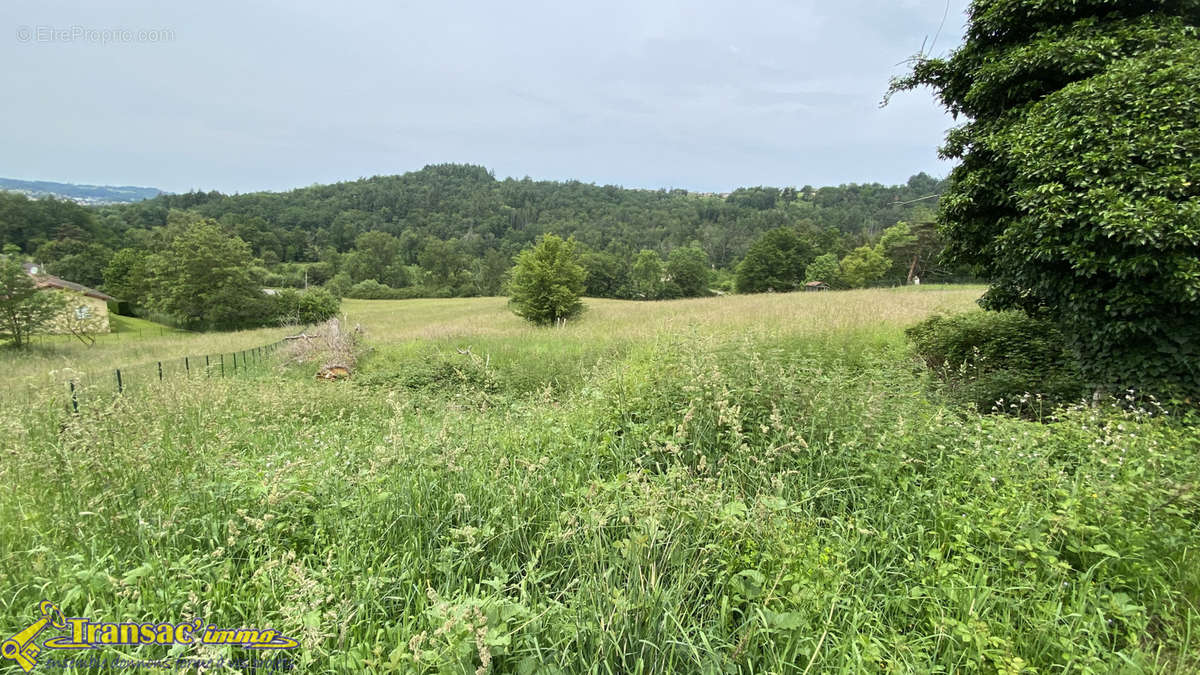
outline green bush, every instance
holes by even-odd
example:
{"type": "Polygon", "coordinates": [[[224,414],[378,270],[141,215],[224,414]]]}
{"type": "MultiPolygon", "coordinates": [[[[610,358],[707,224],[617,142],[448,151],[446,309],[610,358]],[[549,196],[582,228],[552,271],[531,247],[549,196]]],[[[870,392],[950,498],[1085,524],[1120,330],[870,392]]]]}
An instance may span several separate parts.
{"type": "Polygon", "coordinates": [[[305,325],[323,322],[337,315],[340,305],[340,300],[328,291],[321,288],[314,288],[307,291],[300,291],[293,289],[282,290],[274,297],[275,305],[275,318],[279,323],[305,325]]]}
{"type": "Polygon", "coordinates": [[[498,385],[494,375],[484,364],[473,358],[443,354],[422,354],[419,358],[401,360],[383,364],[377,364],[355,381],[358,385],[391,389],[400,388],[417,391],[455,391],[463,389],[487,392],[495,392],[498,385]]]}
{"type": "Polygon", "coordinates": [[[353,283],[349,275],[345,271],[335,275],[324,284],[324,288],[333,294],[338,297],[346,297],[353,283]]]}
{"type": "Polygon", "coordinates": [[[973,312],[949,317],[933,316],[907,329],[906,334],[927,366],[942,379],[951,398],[963,403],[974,403],[982,412],[1002,407],[1005,412],[1039,412],[1026,406],[1031,400],[1045,407],[1076,401],[1088,392],[1083,378],[1066,348],[1063,334],[1052,322],[1030,317],[1019,311],[1004,312],[973,312]]]}
{"type": "Polygon", "coordinates": [[[402,293],[400,289],[395,289],[379,282],[373,279],[368,279],[357,283],[350,287],[345,293],[345,297],[356,299],[399,299],[407,296],[402,293]]]}
{"type": "Polygon", "coordinates": [[[990,281],[982,303],[990,310],[1021,309],[1052,317],[1062,329],[1086,377],[1108,393],[1130,389],[1183,403],[1200,401],[1200,259],[1197,255],[1197,231],[1200,226],[1200,123],[1200,13],[1195,2],[1087,0],[975,0],[970,3],[964,43],[944,58],[915,57],[912,74],[895,82],[893,91],[931,86],[948,111],[965,122],[949,130],[941,155],[958,162],[939,201],[940,219],[948,242],[946,262],[967,266],[990,281]]]}

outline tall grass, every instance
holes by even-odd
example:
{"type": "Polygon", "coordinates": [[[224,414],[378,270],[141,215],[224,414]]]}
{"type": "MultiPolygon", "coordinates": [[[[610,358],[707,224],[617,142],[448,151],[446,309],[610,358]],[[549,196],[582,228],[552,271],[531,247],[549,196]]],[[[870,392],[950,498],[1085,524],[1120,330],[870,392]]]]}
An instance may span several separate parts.
{"type": "Polygon", "coordinates": [[[38,387],[47,383],[61,383],[78,374],[108,373],[117,368],[136,366],[197,355],[229,353],[277,341],[287,334],[289,329],[280,327],[228,332],[200,333],[180,331],[134,319],[132,324],[126,317],[120,317],[127,329],[96,336],[95,344],[86,344],[69,335],[38,336],[29,349],[0,349],[0,369],[3,383],[8,386],[38,387]]]}
{"type": "MultiPolygon", "coordinates": [[[[940,302],[965,304],[950,294],[876,292],[638,304],[592,302],[592,313],[566,329],[533,330],[508,321],[496,299],[461,301],[462,317],[436,301],[349,305],[376,345],[352,383],[314,382],[309,372],[286,366],[252,377],[149,388],[73,415],[56,408],[8,408],[0,419],[0,481],[11,488],[0,507],[0,628],[11,634],[25,625],[37,600],[54,598],[72,615],[108,620],[183,620],[196,616],[220,625],[270,625],[297,639],[300,672],[582,672],[1190,672],[1198,668],[1199,440],[1193,429],[1158,414],[1115,406],[1067,411],[1049,425],[974,414],[934,401],[900,334],[902,325],[940,302]],[[809,322],[788,303],[807,303],[809,322]]],[[[121,655],[156,658],[164,649],[140,648],[121,655]]]]}
{"type": "MultiPolygon", "coordinates": [[[[642,340],[666,331],[696,330],[708,334],[725,334],[735,331],[750,331],[759,334],[827,333],[858,328],[878,329],[909,325],[933,313],[954,313],[973,308],[984,287],[977,286],[927,286],[820,293],[756,294],[656,302],[585,299],[585,314],[556,333],[587,340],[617,337],[642,340]]],[[[389,301],[345,300],[342,310],[379,341],[483,337],[487,336],[517,338],[542,337],[547,333],[512,314],[503,298],[476,298],[468,299],[426,299],[389,301]]]]}

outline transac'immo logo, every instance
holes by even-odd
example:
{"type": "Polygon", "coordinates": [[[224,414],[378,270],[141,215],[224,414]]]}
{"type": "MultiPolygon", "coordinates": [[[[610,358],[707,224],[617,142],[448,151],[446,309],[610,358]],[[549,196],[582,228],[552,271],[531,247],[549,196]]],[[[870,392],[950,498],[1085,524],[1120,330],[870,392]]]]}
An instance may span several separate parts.
{"type": "Polygon", "coordinates": [[[17,634],[0,645],[0,653],[6,659],[15,661],[27,673],[34,668],[43,649],[66,650],[80,650],[104,647],[122,647],[144,645],[171,645],[175,644],[230,645],[263,650],[282,650],[297,647],[297,641],[281,635],[273,629],[239,628],[221,628],[214,625],[207,625],[199,618],[184,623],[113,623],[97,622],[85,617],[66,617],[58,606],[51,601],[43,600],[38,606],[39,619],[17,634]],[[47,638],[40,647],[36,638],[49,628],[56,629],[60,634],[47,638]]]}

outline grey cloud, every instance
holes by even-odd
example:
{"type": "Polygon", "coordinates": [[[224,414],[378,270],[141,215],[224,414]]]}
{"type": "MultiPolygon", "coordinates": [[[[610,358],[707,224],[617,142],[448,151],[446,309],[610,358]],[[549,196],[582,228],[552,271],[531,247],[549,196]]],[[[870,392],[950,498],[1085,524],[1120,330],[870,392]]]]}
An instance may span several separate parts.
{"type": "MultiPolygon", "coordinates": [[[[0,7],[0,57],[13,66],[0,71],[0,113],[11,133],[0,161],[0,176],[246,192],[418,169],[429,162],[466,161],[486,164],[499,174],[720,191],[746,184],[822,184],[855,181],[899,182],[918,170],[944,174],[949,168],[935,156],[944,131],[953,123],[926,93],[903,96],[882,111],[877,104],[899,64],[939,29],[945,0],[822,2],[814,0],[550,2],[337,3],[298,2],[242,3],[68,2],[17,0],[0,7]],[[29,43],[16,39],[19,26],[169,27],[175,39],[157,44],[29,43]]],[[[938,51],[958,43],[965,0],[953,0],[938,51]]]]}

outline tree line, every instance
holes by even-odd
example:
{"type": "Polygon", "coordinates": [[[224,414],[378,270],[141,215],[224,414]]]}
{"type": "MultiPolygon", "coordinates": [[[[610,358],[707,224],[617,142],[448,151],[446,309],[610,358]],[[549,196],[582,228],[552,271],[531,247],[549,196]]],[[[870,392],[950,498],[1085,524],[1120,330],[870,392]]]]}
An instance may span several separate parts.
{"type": "MultiPolygon", "coordinates": [[[[922,173],[895,187],[874,184],[816,188],[745,187],[724,195],[600,186],[571,181],[496,180],[486,168],[468,165],[433,165],[419,171],[275,193],[226,195],[211,191],[162,196],[134,204],[84,207],[65,201],[0,194],[0,240],[13,251],[46,265],[51,272],[135,303],[164,309],[163,290],[147,286],[146,269],[168,252],[186,223],[208,222],[230,240],[219,247],[228,260],[234,249],[248,283],[271,288],[325,287],[335,296],[370,298],[448,297],[501,294],[515,256],[547,232],[575,239],[586,272],[585,293],[598,298],[663,299],[735,291],[788,290],[805,281],[810,263],[820,270],[836,259],[836,269],[822,279],[836,285],[853,286],[879,282],[902,283],[908,275],[895,247],[880,252],[895,264],[884,265],[875,254],[887,229],[907,221],[928,235],[935,199],[945,185],[922,173]],[[759,273],[778,257],[786,272],[759,273]]],[[[946,273],[930,258],[921,261],[931,272],[946,273]]],[[[204,320],[223,325],[237,318],[221,315],[204,320]]]]}

